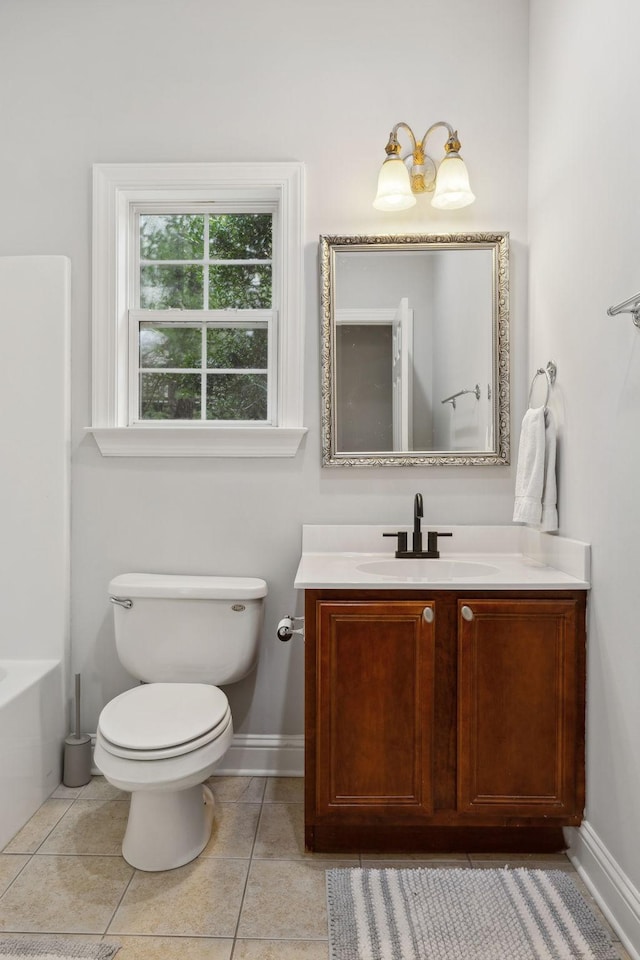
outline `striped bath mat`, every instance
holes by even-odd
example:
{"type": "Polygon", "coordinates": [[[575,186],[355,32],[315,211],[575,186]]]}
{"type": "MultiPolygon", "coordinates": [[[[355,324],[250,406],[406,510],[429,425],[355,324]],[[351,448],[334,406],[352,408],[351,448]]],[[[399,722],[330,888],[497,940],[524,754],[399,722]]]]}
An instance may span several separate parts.
{"type": "Polygon", "coordinates": [[[330,960],[505,960],[619,960],[619,954],[572,880],[565,872],[521,869],[353,869],[327,870],[330,960]]]}
{"type": "Polygon", "coordinates": [[[18,958],[25,960],[110,960],[118,950],[120,946],[103,943],[96,943],[52,937],[28,938],[0,938],[0,960],[14,960],[18,958]]]}

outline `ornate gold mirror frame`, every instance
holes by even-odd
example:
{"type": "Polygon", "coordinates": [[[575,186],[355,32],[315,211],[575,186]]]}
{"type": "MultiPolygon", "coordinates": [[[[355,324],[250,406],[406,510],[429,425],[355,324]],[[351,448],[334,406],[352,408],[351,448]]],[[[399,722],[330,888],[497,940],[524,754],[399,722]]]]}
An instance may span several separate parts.
{"type": "MultiPolygon", "coordinates": [[[[504,465],[510,463],[509,279],[509,233],[475,233],[469,234],[388,236],[320,236],[320,258],[322,333],[322,460],[323,466],[402,466],[425,465],[449,466],[504,465]],[[481,443],[470,449],[341,449],[339,442],[337,390],[338,377],[336,363],[339,324],[346,321],[335,317],[345,313],[338,288],[345,264],[352,265],[349,254],[371,255],[455,251],[486,250],[487,276],[483,282],[487,301],[476,314],[487,318],[485,335],[491,355],[490,368],[482,388],[483,402],[487,402],[485,435],[490,437],[483,450],[481,443]]],[[[477,401],[461,394],[474,394],[480,403],[480,386],[476,383],[467,385],[466,381],[454,386],[455,395],[431,400],[437,414],[442,403],[448,411],[477,401]]],[[[469,323],[477,322],[472,298],[467,309],[469,323]]],[[[375,275],[379,260],[368,265],[375,275]]],[[[361,376],[366,378],[368,371],[362,368],[361,376]]],[[[449,322],[445,312],[443,323],[449,322]]]]}

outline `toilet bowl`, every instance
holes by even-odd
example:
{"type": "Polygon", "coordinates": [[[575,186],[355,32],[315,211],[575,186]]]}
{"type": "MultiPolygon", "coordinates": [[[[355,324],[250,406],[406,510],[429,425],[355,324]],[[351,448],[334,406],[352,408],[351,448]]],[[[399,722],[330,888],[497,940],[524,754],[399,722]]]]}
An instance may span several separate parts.
{"type": "Polygon", "coordinates": [[[211,792],[202,785],[230,746],[233,731],[231,714],[226,696],[219,689],[207,685],[158,683],[139,686],[122,694],[109,703],[100,716],[95,749],[95,763],[109,782],[120,789],[132,793],[131,804],[122,850],[124,858],[139,869],[150,871],[164,870],[183,865],[196,857],[205,847],[211,833],[213,806],[211,792]]]}
{"type": "Polygon", "coordinates": [[[266,584],[261,580],[213,577],[188,578],[147,575],[123,575],[109,584],[115,611],[117,648],[124,643],[126,668],[145,683],[124,692],[106,705],[100,714],[94,756],[95,765],[112,785],[131,794],[131,805],[121,852],[130,865],[145,871],[161,871],[178,867],[197,857],[209,841],[214,813],[212,793],[204,784],[230,746],[234,729],[227,696],[211,681],[232,682],[245,675],[254,665],[266,584]],[[191,681],[196,673],[211,682],[191,681]],[[176,676],[176,683],[165,680],[169,674],[176,676]]]}

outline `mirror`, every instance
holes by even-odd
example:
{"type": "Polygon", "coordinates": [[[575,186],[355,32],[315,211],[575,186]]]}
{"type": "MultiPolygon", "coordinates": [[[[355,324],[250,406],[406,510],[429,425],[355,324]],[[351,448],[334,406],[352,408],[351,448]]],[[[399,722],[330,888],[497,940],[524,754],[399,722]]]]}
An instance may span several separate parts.
{"type": "Polygon", "coordinates": [[[507,232],[457,235],[320,237],[322,318],[322,373],[323,465],[364,466],[406,465],[509,464],[509,238],[507,232]]]}

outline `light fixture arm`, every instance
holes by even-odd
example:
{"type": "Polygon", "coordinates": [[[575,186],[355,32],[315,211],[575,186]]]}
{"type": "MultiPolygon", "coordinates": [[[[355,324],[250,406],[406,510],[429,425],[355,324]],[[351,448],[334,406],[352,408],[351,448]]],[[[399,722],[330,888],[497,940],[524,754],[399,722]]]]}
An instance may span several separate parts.
{"type": "Polygon", "coordinates": [[[431,133],[436,129],[443,126],[448,132],[448,138],[444,148],[447,153],[453,150],[457,151],[460,147],[460,143],[457,136],[457,131],[454,131],[449,123],[442,121],[438,121],[430,126],[419,143],[423,150],[426,142],[431,133]]]}
{"type": "Polygon", "coordinates": [[[385,149],[387,157],[396,156],[405,161],[412,155],[413,163],[410,175],[412,192],[416,193],[431,192],[435,189],[436,162],[425,152],[425,143],[432,132],[441,127],[446,129],[448,136],[445,146],[445,153],[456,152],[461,148],[457,133],[446,121],[438,121],[429,127],[421,140],[417,140],[411,127],[405,122],[398,122],[392,129],[385,149]],[[409,152],[402,155],[398,134],[399,129],[404,129],[409,135],[412,146],[409,152]]]}
{"type": "Polygon", "coordinates": [[[389,136],[389,140],[385,148],[387,155],[395,155],[400,156],[401,149],[397,134],[401,128],[405,129],[408,133],[411,139],[413,146],[412,150],[401,159],[406,159],[415,149],[417,145],[416,139],[411,127],[406,122],[399,122],[394,125],[389,136]]]}

